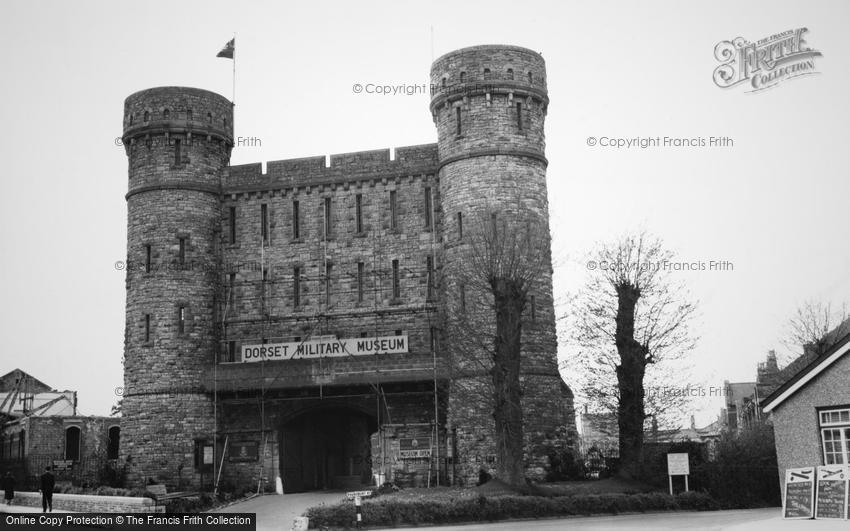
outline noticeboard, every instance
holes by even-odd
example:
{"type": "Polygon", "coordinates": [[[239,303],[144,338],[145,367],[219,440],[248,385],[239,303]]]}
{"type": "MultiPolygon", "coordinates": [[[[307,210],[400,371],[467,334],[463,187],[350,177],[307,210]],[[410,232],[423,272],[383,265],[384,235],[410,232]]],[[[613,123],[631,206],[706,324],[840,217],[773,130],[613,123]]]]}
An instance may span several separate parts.
{"type": "Polygon", "coordinates": [[[669,476],[678,475],[689,475],[689,462],[688,453],[667,453],[668,474],[669,476]]]}
{"type": "Polygon", "coordinates": [[[810,519],[814,516],[815,472],[814,466],[805,468],[792,468],[786,470],[785,484],[783,502],[783,518],[790,519],[810,519]]]}
{"type": "Polygon", "coordinates": [[[844,465],[829,465],[817,467],[817,485],[815,503],[815,519],[848,519],[848,488],[850,488],[850,466],[844,465]]]}
{"type": "Polygon", "coordinates": [[[229,462],[251,462],[258,461],[259,457],[259,446],[257,441],[245,441],[241,442],[232,442],[228,457],[229,462]]]}
{"type": "Polygon", "coordinates": [[[72,460],[53,460],[52,467],[53,471],[68,471],[73,469],[73,465],[74,461],[72,460]]]}

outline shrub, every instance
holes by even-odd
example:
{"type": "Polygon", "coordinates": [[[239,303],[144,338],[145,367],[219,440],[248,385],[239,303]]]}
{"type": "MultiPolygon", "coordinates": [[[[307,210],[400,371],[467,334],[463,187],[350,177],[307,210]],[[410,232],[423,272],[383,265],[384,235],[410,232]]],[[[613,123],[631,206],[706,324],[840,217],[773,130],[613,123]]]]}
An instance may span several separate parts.
{"type": "MultiPolygon", "coordinates": [[[[684,493],[676,497],[658,492],[629,495],[623,494],[608,494],[550,497],[511,495],[488,497],[418,500],[414,501],[394,498],[384,498],[364,501],[362,508],[363,521],[370,526],[388,526],[455,523],[477,521],[493,521],[511,518],[532,518],[600,514],[617,514],[623,512],[638,512],[686,509],[691,510],[709,510],[717,508],[717,503],[706,493],[694,492],[684,493]]],[[[349,528],[355,525],[355,507],[350,501],[336,504],[319,506],[308,509],[305,515],[309,517],[311,527],[326,527],[349,528]]]]}

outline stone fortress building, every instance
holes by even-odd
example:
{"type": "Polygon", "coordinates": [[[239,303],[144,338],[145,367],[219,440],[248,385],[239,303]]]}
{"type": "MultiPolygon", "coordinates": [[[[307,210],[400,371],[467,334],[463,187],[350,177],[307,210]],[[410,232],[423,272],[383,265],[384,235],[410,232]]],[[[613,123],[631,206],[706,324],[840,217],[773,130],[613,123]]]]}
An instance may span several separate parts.
{"type": "Polygon", "coordinates": [[[462,223],[493,209],[527,210],[540,220],[534,243],[547,259],[523,316],[522,403],[525,421],[526,469],[530,478],[543,478],[548,464],[544,444],[562,426],[574,430],[571,397],[557,370],[543,124],[549,103],[544,59],[533,51],[515,46],[487,45],[452,51],[433,62],[431,111],[437,128],[438,143],[381,150],[268,162],[264,173],[261,164],[228,165],[234,141],[232,103],[222,96],[196,88],[162,87],[140,91],[125,99],[123,140],[129,160],[127,301],[121,457],[127,460],[130,483],[157,482],[176,488],[209,487],[220,473],[222,488],[272,485],[280,476],[285,492],[327,488],[353,488],[389,479],[403,485],[475,482],[480,468],[495,469],[492,405],[463,399],[452,368],[453,348],[463,331],[445,324],[449,307],[462,307],[464,294],[452,267],[465,245],[462,223]]]}

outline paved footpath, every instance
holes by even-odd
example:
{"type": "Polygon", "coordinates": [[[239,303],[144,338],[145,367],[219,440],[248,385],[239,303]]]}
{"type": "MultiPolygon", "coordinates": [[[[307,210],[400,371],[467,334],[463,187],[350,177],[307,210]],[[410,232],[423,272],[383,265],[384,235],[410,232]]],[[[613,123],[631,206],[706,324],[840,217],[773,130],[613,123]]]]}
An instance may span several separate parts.
{"type": "Polygon", "coordinates": [[[212,511],[226,513],[257,513],[257,531],[265,531],[269,530],[284,531],[291,529],[294,519],[310,507],[326,503],[335,503],[341,501],[345,496],[345,492],[340,491],[332,492],[313,492],[278,495],[264,495],[220,509],[212,511]]]}

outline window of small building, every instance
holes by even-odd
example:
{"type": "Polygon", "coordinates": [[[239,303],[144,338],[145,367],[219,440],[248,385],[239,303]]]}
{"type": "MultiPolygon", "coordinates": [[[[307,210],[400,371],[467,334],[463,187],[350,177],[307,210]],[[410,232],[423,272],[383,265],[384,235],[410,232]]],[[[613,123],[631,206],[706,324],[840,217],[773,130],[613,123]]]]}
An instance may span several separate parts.
{"type": "Polygon", "coordinates": [[[850,408],[837,408],[835,409],[823,410],[819,411],[819,422],[821,429],[822,442],[823,446],[824,464],[829,465],[850,464],[850,408]]]}
{"type": "Polygon", "coordinates": [[[118,459],[119,454],[120,426],[113,426],[108,429],[107,459],[118,459]]]}
{"type": "Polygon", "coordinates": [[[71,426],[65,429],[65,460],[80,461],[81,431],[79,427],[75,426],[71,426]]]}

